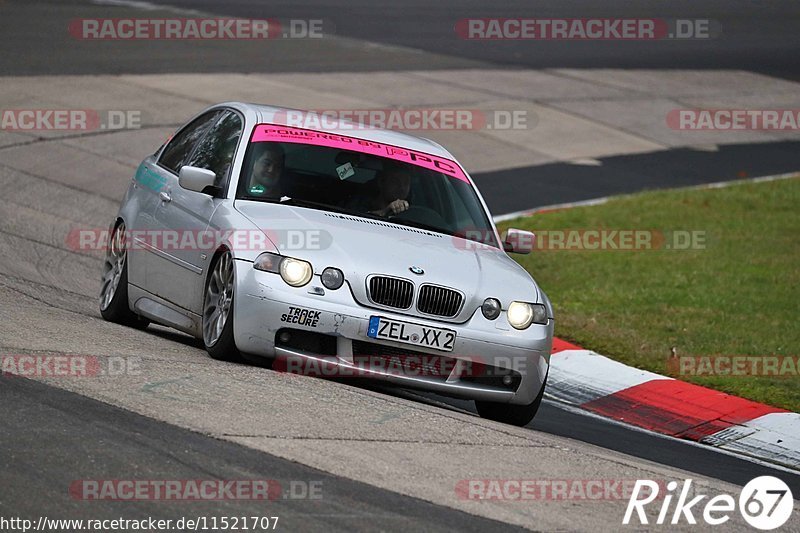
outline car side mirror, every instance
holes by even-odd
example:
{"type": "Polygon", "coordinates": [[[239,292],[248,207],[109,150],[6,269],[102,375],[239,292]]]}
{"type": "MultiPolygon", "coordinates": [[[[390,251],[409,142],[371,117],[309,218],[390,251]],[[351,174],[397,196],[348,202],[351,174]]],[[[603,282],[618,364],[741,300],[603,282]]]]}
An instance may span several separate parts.
{"type": "Polygon", "coordinates": [[[179,179],[179,185],[185,189],[203,193],[216,193],[217,187],[215,187],[216,177],[215,173],[211,170],[190,166],[184,166],[180,168],[179,179]],[[206,190],[210,187],[213,188],[213,191],[206,190]]]}
{"type": "Polygon", "coordinates": [[[505,233],[503,240],[503,246],[505,251],[514,253],[527,254],[533,250],[535,239],[534,233],[528,231],[511,228],[505,233]]]}

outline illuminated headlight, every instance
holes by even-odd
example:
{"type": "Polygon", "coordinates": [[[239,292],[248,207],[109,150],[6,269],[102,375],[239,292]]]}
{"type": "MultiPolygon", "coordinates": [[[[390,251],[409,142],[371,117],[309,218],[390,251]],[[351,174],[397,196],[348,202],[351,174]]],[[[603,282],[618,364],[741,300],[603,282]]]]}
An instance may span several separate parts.
{"type": "Polygon", "coordinates": [[[321,283],[327,288],[331,290],[335,290],[341,287],[344,282],[344,275],[342,271],[333,267],[326,267],[321,274],[321,283]]]}
{"type": "Polygon", "coordinates": [[[259,255],[254,262],[254,268],[263,271],[280,274],[281,278],[288,284],[295,287],[299,287],[308,283],[311,279],[313,275],[313,269],[310,263],[300,260],[267,252],[259,255]]]}
{"type": "Polygon", "coordinates": [[[280,262],[280,274],[283,280],[288,284],[295,287],[299,287],[308,283],[312,279],[313,271],[311,264],[305,261],[287,257],[280,262]]]}
{"type": "Polygon", "coordinates": [[[524,302],[518,302],[514,301],[509,305],[507,313],[508,321],[512,327],[520,330],[524,330],[532,324],[530,323],[547,324],[547,315],[545,306],[541,304],[532,304],[524,302]]]}
{"type": "Polygon", "coordinates": [[[489,320],[493,320],[497,318],[500,314],[501,310],[501,305],[498,299],[492,298],[488,298],[482,303],[481,310],[485,318],[489,320]]]}

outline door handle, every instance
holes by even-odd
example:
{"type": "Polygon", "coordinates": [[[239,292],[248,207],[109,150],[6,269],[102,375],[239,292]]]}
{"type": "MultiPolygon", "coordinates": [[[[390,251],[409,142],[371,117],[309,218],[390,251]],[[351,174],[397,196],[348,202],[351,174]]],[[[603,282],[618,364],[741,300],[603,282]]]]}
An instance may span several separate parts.
{"type": "Polygon", "coordinates": [[[171,197],[169,193],[164,191],[163,191],[159,193],[159,198],[160,196],[161,201],[165,202],[169,202],[171,201],[171,197]]]}

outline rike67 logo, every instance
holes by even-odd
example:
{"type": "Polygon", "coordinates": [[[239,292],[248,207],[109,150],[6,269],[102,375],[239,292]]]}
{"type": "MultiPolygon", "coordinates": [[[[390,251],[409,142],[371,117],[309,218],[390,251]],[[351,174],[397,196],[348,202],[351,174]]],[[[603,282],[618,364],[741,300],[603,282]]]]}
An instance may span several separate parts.
{"type": "MultiPolygon", "coordinates": [[[[698,524],[697,518],[701,518],[706,524],[715,526],[724,524],[730,520],[737,507],[737,501],[733,496],[726,494],[717,495],[700,504],[709,496],[701,494],[697,495],[692,494],[692,479],[686,479],[679,491],[677,481],[667,482],[665,495],[659,495],[660,484],[650,480],[637,480],[630,498],[623,520],[624,525],[630,524],[635,512],[639,524],[648,525],[647,505],[657,500],[661,503],[655,523],[656,525],[698,524]]],[[[749,525],[760,530],[773,530],[785,524],[793,512],[794,504],[792,492],[782,480],[771,476],[760,476],[747,483],[740,492],[738,499],[738,511],[749,525]]]]}

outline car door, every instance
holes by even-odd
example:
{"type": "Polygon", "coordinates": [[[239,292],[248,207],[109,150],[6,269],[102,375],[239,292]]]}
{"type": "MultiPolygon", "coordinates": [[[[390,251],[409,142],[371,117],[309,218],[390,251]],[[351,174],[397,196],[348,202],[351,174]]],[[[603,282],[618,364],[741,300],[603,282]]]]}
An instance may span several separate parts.
{"type": "Polygon", "coordinates": [[[158,295],[194,313],[201,313],[204,284],[207,269],[212,258],[214,250],[207,247],[208,242],[200,237],[202,232],[206,231],[214,211],[222,200],[235,153],[243,131],[243,119],[238,113],[228,110],[221,114],[208,128],[185,161],[185,165],[208,169],[216,174],[216,191],[196,192],[181,187],[174,176],[166,195],[156,209],[155,221],[166,234],[175,236],[163,250],[168,259],[163,265],[161,275],[156,283],[158,295]]]}
{"type": "Polygon", "coordinates": [[[127,261],[128,273],[128,283],[147,289],[146,274],[147,268],[152,259],[149,249],[142,244],[147,242],[146,234],[155,227],[153,219],[159,198],[159,193],[165,181],[156,164],[156,156],[162,151],[160,147],[156,154],[144,160],[138,168],[133,180],[133,190],[127,201],[135,206],[132,216],[125,221],[129,236],[134,241],[130,243],[127,261]]]}
{"type": "Polygon", "coordinates": [[[156,218],[160,209],[167,201],[174,189],[178,187],[178,171],[186,163],[203,136],[222,114],[223,110],[215,109],[202,114],[180,129],[166,144],[158,156],[156,163],[147,167],[147,179],[143,189],[154,197],[154,201],[148,203],[148,212],[140,217],[141,222],[138,228],[140,237],[136,239],[137,259],[143,280],[143,288],[151,293],[162,296],[165,275],[169,273],[169,265],[176,260],[164,244],[165,237],[164,226],[156,218]]]}

